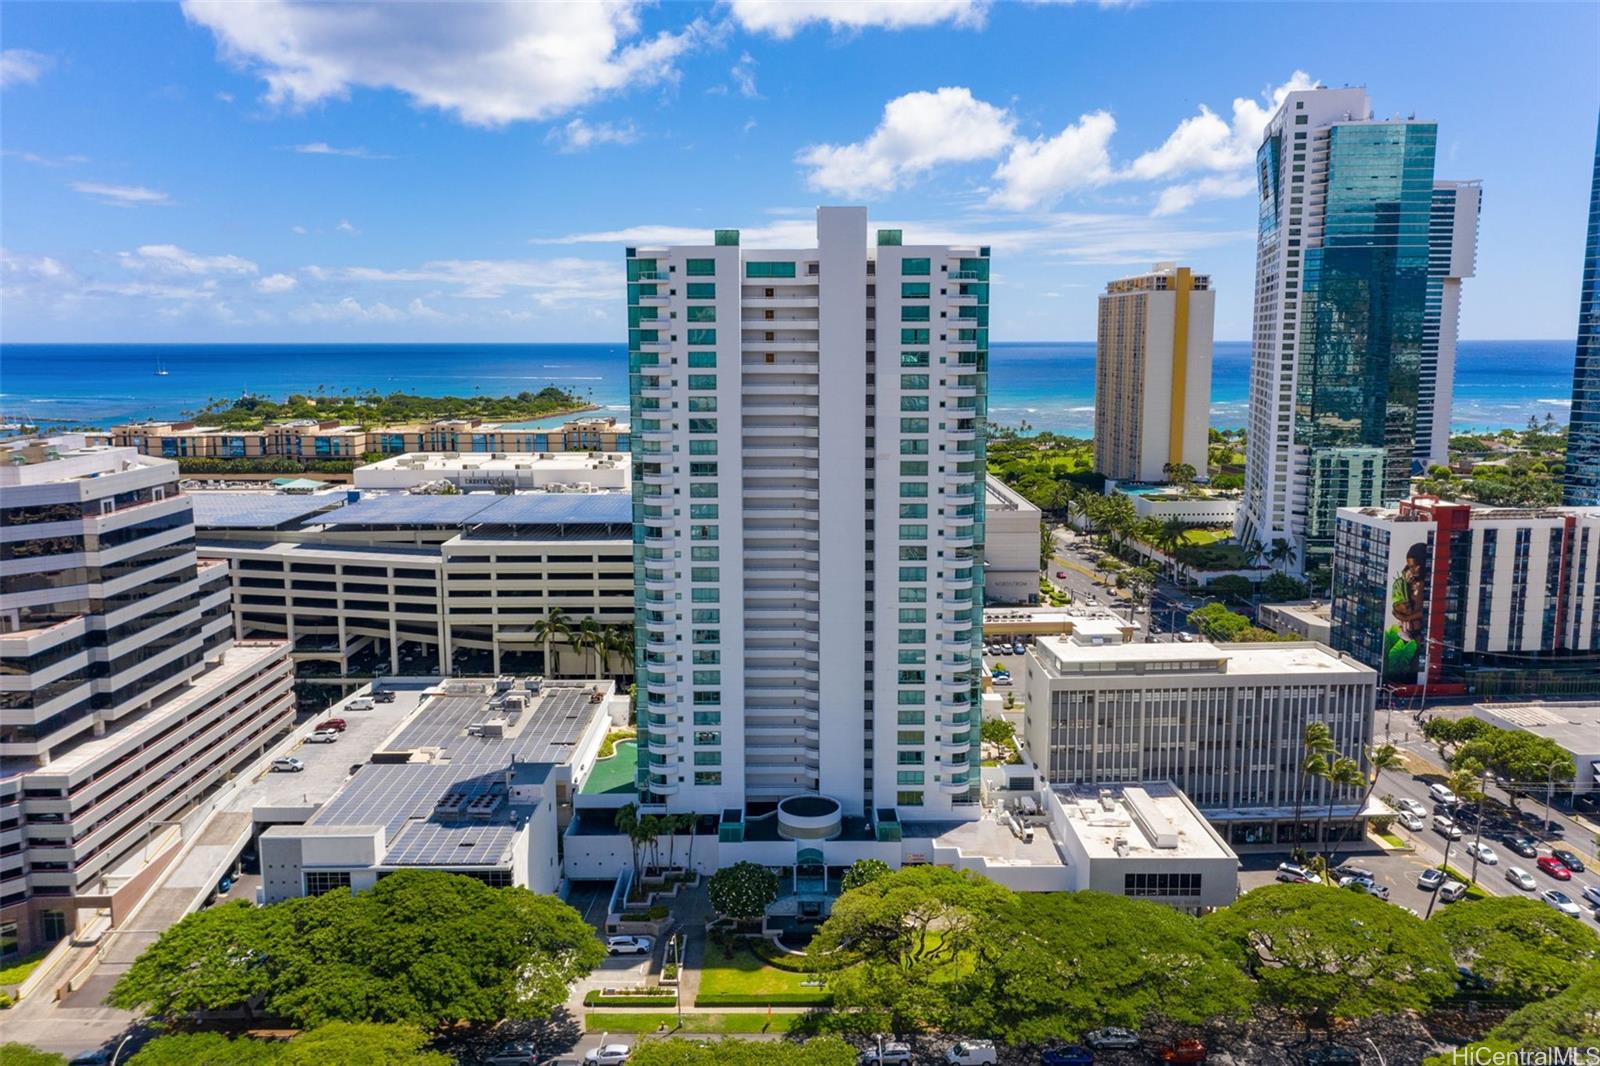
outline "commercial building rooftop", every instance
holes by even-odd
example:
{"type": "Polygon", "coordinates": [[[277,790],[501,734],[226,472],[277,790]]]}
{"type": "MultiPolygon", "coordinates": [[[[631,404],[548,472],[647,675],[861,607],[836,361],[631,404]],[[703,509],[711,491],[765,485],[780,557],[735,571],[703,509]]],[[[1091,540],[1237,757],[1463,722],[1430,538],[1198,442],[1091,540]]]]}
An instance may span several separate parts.
{"type": "Polygon", "coordinates": [[[1577,756],[1592,756],[1600,753],[1600,702],[1575,701],[1571,702],[1535,702],[1478,704],[1473,711],[1475,716],[1502,728],[1515,729],[1546,738],[1577,756]]]}
{"type": "Polygon", "coordinates": [[[1145,782],[1138,785],[1060,785],[1053,788],[1066,814],[1066,828],[1073,833],[1091,859],[1120,857],[1227,858],[1234,855],[1190,801],[1171,782],[1145,782]]]}
{"type": "Polygon", "coordinates": [[[1055,674],[1133,673],[1144,672],[1235,675],[1248,674],[1273,675],[1317,673],[1327,674],[1372,675],[1372,669],[1319,643],[1307,641],[1248,643],[1220,645],[1203,642],[1187,643],[1134,643],[1111,645],[1086,644],[1059,637],[1041,637],[1036,646],[1041,667],[1055,674]]]}
{"type": "Polygon", "coordinates": [[[226,492],[195,491],[188,494],[193,506],[195,525],[202,528],[276,529],[295,527],[312,514],[342,506],[348,502],[349,494],[342,491],[320,494],[293,494],[253,491],[226,492]]]}

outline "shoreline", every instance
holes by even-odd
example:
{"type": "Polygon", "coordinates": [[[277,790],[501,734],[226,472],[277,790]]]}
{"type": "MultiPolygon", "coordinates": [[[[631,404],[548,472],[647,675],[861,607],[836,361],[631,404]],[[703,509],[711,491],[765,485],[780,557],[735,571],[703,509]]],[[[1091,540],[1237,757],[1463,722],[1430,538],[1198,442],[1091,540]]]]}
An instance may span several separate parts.
{"type": "MultiPolygon", "coordinates": [[[[112,424],[98,425],[68,417],[30,418],[17,418],[0,411],[0,424],[31,426],[40,429],[50,426],[81,428],[87,431],[106,431],[112,428],[112,424]]],[[[569,418],[589,412],[605,410],[602,405],[591,402],[550,412],[505,420],[509,422],[532,421],[560,418],[569,418]]],[[[372,423],[354,423],[368,429],[384,429],[410,423],[398,422],[376,422],[372,423]]],[[[261,426],[250,428],[235,428],[237,432],[258,432],[267,427],[265,421],[261,426]]],[[[165,420],[176,422],[192,420],[182,415],[165,420]]],[[[448,415],[433,416],[440,418],[456,417],[448,415]]],[[[159,421],[164,419],[154,418],[149,420],[159,421]]],[[[196,425],[203,425],[200,421],[196,420],[196,425]]]]}

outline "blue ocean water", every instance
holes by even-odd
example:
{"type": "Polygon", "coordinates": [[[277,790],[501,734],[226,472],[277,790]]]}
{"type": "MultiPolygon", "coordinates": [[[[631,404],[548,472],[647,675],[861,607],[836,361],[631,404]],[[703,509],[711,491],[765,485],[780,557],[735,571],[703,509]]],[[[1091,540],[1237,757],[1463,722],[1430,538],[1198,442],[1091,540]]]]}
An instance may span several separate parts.
{"type": "MultiPolygon", "coordinates": [[[[397,391],[436,395],[509,394],[556,384],[616,414],[627,412],[626,351],[622,345],[580,344],[19,345],[0,344],[0,419],[103,426],[142,417],[176,417],[245,391],[280,399],[289,393],[397,391]]],[[[1548,413],[1564,425],[1570,405],[1574,342],[1542,341],[1462,341],[1459,346],[1452,424],[1459,429],[1519,427],[1548,413]]],[[[1094,343],[1088,341],[993,344],[990,361],[990,419],[1009,426],[1025,421],[1034,429],[1087,435],[1093,424],[1094,343]]],[[[1211,415],[1214,426],[1228,428],[1243,425],[1248,395],[1249,344],[1240,340],[1215,343],[1211,415]]]]}

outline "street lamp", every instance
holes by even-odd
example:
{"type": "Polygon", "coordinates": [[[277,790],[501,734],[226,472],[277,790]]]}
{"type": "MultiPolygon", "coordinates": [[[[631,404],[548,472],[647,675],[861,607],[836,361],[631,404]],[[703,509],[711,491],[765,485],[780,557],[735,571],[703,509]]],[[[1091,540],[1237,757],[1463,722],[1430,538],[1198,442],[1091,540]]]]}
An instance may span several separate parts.
{"type": "Polygon", "coordinates": [[[1545,805],[1544,832],[1548,837],[1550,822],[1550,811],[1553,797],[1554,767],[1563,764],[1564,760],[1554,760],[1543,766],[1547,771],[1547,791],[1545,805]]]}

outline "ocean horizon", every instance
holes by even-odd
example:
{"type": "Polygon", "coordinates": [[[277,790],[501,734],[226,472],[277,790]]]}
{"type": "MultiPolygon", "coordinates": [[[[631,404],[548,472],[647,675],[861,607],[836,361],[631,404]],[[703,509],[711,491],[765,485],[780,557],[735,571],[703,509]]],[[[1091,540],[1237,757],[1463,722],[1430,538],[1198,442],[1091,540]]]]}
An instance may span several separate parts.
{"type": "MultiPolygon", "coordinates": [[[[250,393],[278,400],[293,393],[405,392],[427,395],[505,395],[557,385],[607,413],[626,417],[628,409],[626,351],[622,344],[6,344],[0,344],[0,420],[100,427],[137,419],[187,417],[210,403],[250,393]]],[[[1517,428],[1548,415],[1564,426],[1570,409],[1574,340],[1468,341],[1459,342],[1451,427],[1457,431],[1517,428]]],[[[990,350],[989,421],[1067,434],[1087,435],[1093,428],[1094,341],[993,343],[990,350]]],[[[1218,429],[1244,425],[1249,385],[1249,341],[1218,341],[1214,343],[1211,422],[1218,429]]]]}

